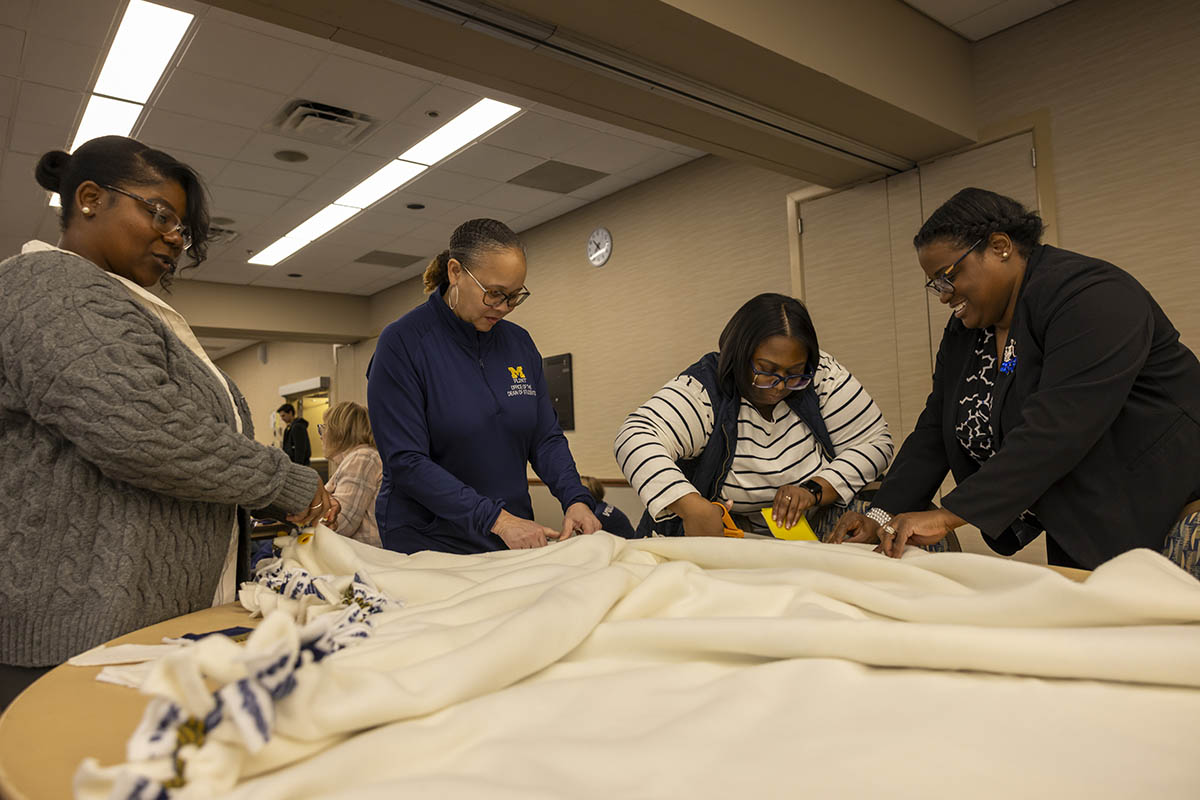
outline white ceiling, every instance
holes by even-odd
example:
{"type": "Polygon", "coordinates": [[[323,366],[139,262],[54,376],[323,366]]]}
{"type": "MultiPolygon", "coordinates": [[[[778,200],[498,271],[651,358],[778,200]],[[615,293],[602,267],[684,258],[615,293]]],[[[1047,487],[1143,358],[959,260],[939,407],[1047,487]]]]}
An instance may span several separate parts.
{"type": "MultiPolygon", "coordinates": [[[[420,273],[428,257],[444,248],[453,227],[470,218],[488,215],[522,231],[702,155],[700,151],[608,125],[188,0],[159,0],[197,15],[193,36],[165,75],[133,135],[195,167],[211,187],[214,217],[229,217],[239,237],[228,246],[211,248],[208,262],[181,278],[370,295],[420,273]],[[441,124],[485,95],[521,106],[526,111],[504,127],[276,267],[252,266],[246,259],[392,159],[441,124]],[[322,146],[269,133],[268,124],[287,102],[300,97],[375,116],[380,127],[352,149],[322,146]],[[568,195],[528,188],[505,182],[550,158],[610,174],[568,195]],[[354,262],[373,249],[421,256],[406,268],[354,262]],[[286,164],[273,157],[281,149],[304,151],[309,160],[286,164]]],[[[102,58],[111,25],[124,9],[124,0],[0,0],[0,252],[14,253],[27,238],[57,239],[57,216],[32,178],[40,154],[66,146],[102,58]]]]}
{"type": "Polygon", "coordinates": [[[903,0],[907,4],[971,41],[977,41],[1065,4],[1071,0],[903,0]]]}

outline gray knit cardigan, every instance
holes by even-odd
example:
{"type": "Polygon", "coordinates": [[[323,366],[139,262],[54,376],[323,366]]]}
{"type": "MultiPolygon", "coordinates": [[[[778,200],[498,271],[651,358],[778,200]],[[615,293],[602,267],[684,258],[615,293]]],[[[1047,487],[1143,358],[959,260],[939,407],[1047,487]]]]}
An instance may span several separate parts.
{"type": "Polygon", "coordinates": [[[254,443],[250,417],[243,398],[230,381],[246,433],[237,434],[228,397],[211,371],[162,322],[133,299],[119,283],[86,259],[56,250],[19,255],[0,262],[0,665],[48,666],[129,631],[211,605],[231,533],[236,506],[294,513],[310,504],[320,480],[312,469],[292,464],[282,451],[254,443]]]}

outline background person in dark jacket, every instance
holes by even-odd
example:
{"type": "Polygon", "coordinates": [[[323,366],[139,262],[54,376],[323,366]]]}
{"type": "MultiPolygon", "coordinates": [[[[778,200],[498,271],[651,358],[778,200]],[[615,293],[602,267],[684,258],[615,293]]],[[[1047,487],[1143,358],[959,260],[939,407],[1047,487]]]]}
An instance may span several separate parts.
{"type": "Polygon", "coordinates": [[[1200,364],[1150,294],[1128,273],[1097,259],[1039,244],[1043,221],[1012,199],[972,187],[959,192],[931,215],[913,240],[930,288],[953,311],[939,348],[932,390],[914,431],[904,443],[867,516],[847,512],[831,538],[881,542],[882,551],[899,557],[907,541],[927,545],[967,522],[977,526],[995,551],[1011,555],[1045,530],[1050,564],[1089,568],[1137,546],[1161,550],[1168,531],[1186,503],[1200,495],[1200,364]],[[950,469],[958,487],[943,497],[941,510],[924,511],[950,469]]]}
{"type": "Polygon", "coordinates": [[[311,458],[311,446],[308,434],[308,421],[297,417],[294,406],[288,402],[276,409],[286,426],[282,442],[282,449],[292,462],[303,465],[309,465],[311,458]]]}
{"type": "Polygon", "coordinates": [[[628,539],[639,538],[629,519],[622,511],[611,504],[604,501],[605,490],[603,485],[599,479],[589,476],[582,476],[581,481],[592,497],[595,502],[594,512],[601,523],[604,531],[628,539]]]}
{"type": "Polygon", "coordinates": [[[433,550],[457,553],[538,547],[576,533],[593,533],[600,528],[553,409],[542,370],[542,359],[527,331],[502,318],[527,298],[525,253],[518,237],[504,224],[489,218],[466,221],[454,231],[449,246],[427,268],[424,278],[429,300],[387,327],[381,335],[368,372],[368,409],[385,473],[376,510],[383,546],[402,552],[433,550]],[[530,464],[563,506],[564,520],[561,532],[534,523],[526,467],[530,464]]]}

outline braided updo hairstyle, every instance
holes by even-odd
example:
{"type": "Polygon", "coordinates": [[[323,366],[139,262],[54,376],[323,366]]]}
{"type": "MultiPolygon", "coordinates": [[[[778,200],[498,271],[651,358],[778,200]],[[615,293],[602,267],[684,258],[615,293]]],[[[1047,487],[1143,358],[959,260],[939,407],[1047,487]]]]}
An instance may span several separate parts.
{"type": "Polygon", "coordinates": [[[467,221],[456,228],[450,239],[449,246],[430,262],[423,275],[423,282],[426,293],[445,291],[449,284],[448,263],[452,257],[465,265],[470,265],[483,253],[516,249],[524,253],[524,247],[519,237],[504,223],[490,218],[480,218],[467,221]]]}
{"type": "Polygon", "coordinates": [[[71,154],[58,150],[44,153],[35,168],[35,179],[44,189],[60,194],[61,206],[60,227],[65,231],[76,214],[75,193],[80,184],[91,181],[102,186],[148,185],[170,180],[179,183],[186,195],[187,209],[180,211],[191,232],[192,242],[186,252],[195,267],[206,259],[210,220],[206,191],[198,174],[190,167],[164,152],[150,147],[132,138],[120,136],[104,136],[90,140],[79,147],[71,154]]]}
{"type": "Polygon", "coordinates": [[[981,238],[980,248],[987,248],[987,238],[993,233],[1005,233],[1011,238],[1017,250],[1024,258],[1028,258],[1033,248],[1040,243],[1044,227],[1042,220],[1036,211],[1030,211],[1011,198],[980,188],[964,188],[938,208],[923,224],[913,240],[914,246],[919,249],[935,241],[948,241],[965,248],[981,238]]]}

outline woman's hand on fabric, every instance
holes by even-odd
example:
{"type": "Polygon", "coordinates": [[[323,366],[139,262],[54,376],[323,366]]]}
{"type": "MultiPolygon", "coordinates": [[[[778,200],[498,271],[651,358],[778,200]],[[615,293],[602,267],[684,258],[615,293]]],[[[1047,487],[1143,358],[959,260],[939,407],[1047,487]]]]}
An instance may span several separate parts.
{"type": "Polygon", "coordinates": [[[320,521],[332,530],[337,530],[338,520],[338,516],[341,511],[341,503],[335,496],[331,495],[331,509],[320,521]]]}
{"type": "Polygon", "coordinates": [[[312,501],[306,509],[287,516],[287,520],[301,527],[311,525],[321,519],[331,515],[336,518],[336,514],[333,510],[333,503],[335,502],[323,484],[319,484],[312,501]]]}
{"type": "Polygon", "coordinates": [[[500,537],[510,549],[528,549],[546,546],[548,539],[555,539],[559,536],[559,532],[530,520],[518,517],[502,509],[492,528],[491,532],[500,537]]]}
{"type": "Polygon", "coordinates": [[[887,524],[879,528],[880,545],[878,551],[894,558],[900,558],[907,544],[926,546],[939,541],[965,521],[945,509],[936,509],[928,511],[898,514],[887,524]]]}
{"type": "Polygon", "coordinates": [[[668,507],[682,519],[685,536],[705,536],[720,537],[724,536],[723,507],[709,501],[697,493],[684,496],[668,507]]]}
{"type": "Polygon", "coordinates": [[[602,528],[602,525],[588,506],[580,502],[570,504],[565,513],[562,529],[556,537],[560,542],[576,534],[581,534],[585,535],[594,533],[602,528]]]}
{"type": "Polygon", "coordinates": [[[847,511],[838,520],[833,531],[825,541],[836,544],[845,541],[856,543],[875,543],[879,541],[880,525],[874,520],[861,513],[853,511],[847,511]]]}
{"type": "Polygon", "coordinates": [[[775,495],[771,511],[774,522],[782,528],[790,528],[797,524],[805,512],[819,503],[819,498],[814,498],[813,494],[806,489],[793,485],[788,485],[779,488],[775,495]]]}

